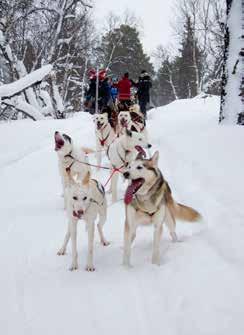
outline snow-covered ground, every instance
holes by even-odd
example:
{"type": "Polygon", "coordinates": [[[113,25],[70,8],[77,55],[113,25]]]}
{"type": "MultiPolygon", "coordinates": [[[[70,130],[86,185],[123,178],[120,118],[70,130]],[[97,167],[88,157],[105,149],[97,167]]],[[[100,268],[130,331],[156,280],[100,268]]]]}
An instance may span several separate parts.
{"type": "MultiPolygon", "coordinates": [[[[112,242],[108,248],[101,247],[96,237],[95,250],[95,273],[84,272],[87,248],[87,237],[82,221],[79,226],[79,270],[75,272],[67,271],[71,261],[70,247],[66,256],[58,257],[56,253],[62,242],[66,227],[66,217],[63,207],[63,200],[60,196],[61,188],[52,134],[56,130],[65,131],[83,145],[94,147],[95,143],[92,120],[89,115],[81,114],[70,120],[22,121],[0,125],[1,152],[0,157],[0,196],[1,200],[0,249],[1,274],[0,279],[0,333],[4,335],[55,335],[80,334],[95,335],[100,334],[135,335],[161,334],[168,335],[244,335],[243,311],[244,307],[244,260],[243,245],[244,241],[243,172],[244,161],[243,150],[244,137],[243,128],[218,126],[219,98],[213,98],[176,101],[169,105],[150,112],[148,127],[153,149],[160,149],[160,166],[173,191],[176,200],[196,208],[204,215],[204,222],[196,224],[177,223],[177,231],[182,243],[171,244],[166,228],[161,245],[161,255],[162,265],[158,267],[150,263],[152,247],[152,228],[140,228],[132,253],[133,268],[129,270],[121,267],[124,213],[122,200],[109,208],[108,220],[105,226],[106,237],[112,242]]],[[[107,179],[107,171],[98,174],[103,182],[107,179]]],[[[120,181],[120,197],[123,196],[124,185],[120,181]]]]}

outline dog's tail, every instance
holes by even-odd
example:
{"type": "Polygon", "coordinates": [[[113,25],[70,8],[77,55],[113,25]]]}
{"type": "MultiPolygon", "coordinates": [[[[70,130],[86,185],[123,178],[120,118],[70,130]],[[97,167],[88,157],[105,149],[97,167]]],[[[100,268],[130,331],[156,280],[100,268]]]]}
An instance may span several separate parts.
{"type": "Polygon", "coordinates": [[[81,147],[82,151],[86,154],[96,153],[94,152],[96,151],[92,149],[87,147],[81,147]]]}
{"type": "Polygon", "coordinates": [[[173,214],[175,218],[180,220],[185,221],[193,222],[201,220],[201,218],[202,218],[200,213],[191,207],[180,204],[174,201],[174,200],[171,195],[168,195],[167,204],[169,208],[171,213],[173,214]]]}
{"type": "Polygon", "coordinates": [[[201,220],[201,214],[197,211],[191,207],[183,205],[184,204],[175,203],[173,207],[173,212],[176,218],[177,218],[180,220],[186,221],[193,222],[201,220]]]}

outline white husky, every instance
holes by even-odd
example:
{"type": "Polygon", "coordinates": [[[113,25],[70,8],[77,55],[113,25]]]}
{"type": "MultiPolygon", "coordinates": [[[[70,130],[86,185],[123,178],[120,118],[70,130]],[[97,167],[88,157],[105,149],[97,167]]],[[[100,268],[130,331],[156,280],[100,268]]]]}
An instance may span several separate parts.
{"type": "Polygon", "coordinates": [[[133,131],[140,132],[145,132],[145,126],[143,116],[140,115],[133,112],[135,116],[133,121],[132,116],[132,115],[130,111],[120,111],[118,117],[118,131],[119,135],[124,134],[126,129],[133,131]]]}
{"type": "MultiPolygon", "coordinates": [[[[128,163],[132,162],[136,157],[139,151],[146,155],[143,148],[151,148],[151,144],[148,143],[143,134],[132,131],[126,129],[125,134],[115,139],[108,148],[107,153],[109,159],[112,167],[112,169],[118,169],[123,172],[128,163]]],[[[112,201],[115,202],[117,201],[117,185],[119,173],[117,170],[113,175],[111,181],[112,201]]]]}
{"type": "Polygon", "coordinates": [[[96,141],[96,153],[97,163],[99,167],[101,165],[102,151],[107,149],[108,147],[116,137],[114,130],[111,126],[108,119],[108,113],[105,113],[101,114],[97,114],[94,118],[95,127],[96,141]]]}
{"type": "Polygon", "coordinates": [[[103,234],[103,226],[106,220],[107,212],[107,203],[103,186],[96,180],[90,178],[90,173],[88,172],[82,183],[80,182],[70,182],[70,186],[67,191],[67,203],[68,225],[67,231],[62,248],[58,251],[58,255],[64,255],[66,251],[66,248],[70,238],[72,243],[72,263],[70,269],[72,271],[78,269],[77,240],[77,224],[78,220],[82,219],[87,223],[88,237],[88,249],[86,271],[94,271],[95,269],[93,262],[93,247],[94,241],[95,221],[98,215],[99,217],[99,221],[97,226],[100,237],[101,243],[105,246],[109,245],[103,234]]]}
{"type": "Polygon", "coordinates": [[[66,207],[66,197],[65,193],[66,188],[70,186],[70,179],[68,173],[70,172],[71,176],[76,175],[78,179],[82,181],[87,174],[90,170],[90,166],[86,164],[88,164],[88,160],[85,152],[89,152],[89,149],[79,148],[74,145],[71,137],[66,134],[61,134],[60,132],[56,131],[54,136],[55,140],[55,150],[58,156],[59,169],[63,188],[64,201],[66,207]],[[86,163],[84,164],[80,162],[86,163]]]}

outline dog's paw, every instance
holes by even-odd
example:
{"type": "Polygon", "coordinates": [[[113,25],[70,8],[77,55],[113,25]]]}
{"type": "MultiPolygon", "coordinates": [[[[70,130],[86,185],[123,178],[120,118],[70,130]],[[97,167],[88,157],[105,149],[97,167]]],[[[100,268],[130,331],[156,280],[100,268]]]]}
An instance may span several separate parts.
{"type": "Polygon", "coordinates": [[[94,272],[95,271],[95,267],[92,265],[87,265],[85,269],[87,272],[94,272]]]}
{"type": "Polygon", "coordinates": [[[78,264],[72,264],[69,269],[70,271],[74,271],[78,269],[78,264]]]}
{"type": "Polygon", "coordinates": [[[109,246],[110,244],[110,242],[105,240],[100,243],[104,246],[109,246]]]}
{"type": "Polygon", "coordinates": [[[177,235],[175,232],[171,232],[170,234],[172,241],[172,242],[177,243],[175,242],[179,242],[177,235]]]}
{"type": "Polygon", "coordinates": [[[61,248],[57,253],[58,256],[62,256],[65,255],[66,251],[66,250],[61,248]]]}
{"type": "Polygon", "coordinates": [[[129,262],[125,260],[124,259],[122,265],[126,268],[131,269],[133,266],[129,263],[131,262],[129,262]]]}
{"type": "Polygon", "coordinates": [[[157,257],[152,257],[152,264],[159,266],[160,266],[160,259],[157,257]]]}

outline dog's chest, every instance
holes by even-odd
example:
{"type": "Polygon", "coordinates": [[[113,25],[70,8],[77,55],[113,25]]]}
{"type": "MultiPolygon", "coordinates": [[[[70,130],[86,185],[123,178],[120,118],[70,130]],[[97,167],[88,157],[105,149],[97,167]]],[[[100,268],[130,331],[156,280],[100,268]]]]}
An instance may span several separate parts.
{"type": "Polygon", "coordinates": [[[136,220],[139,225],[151,225],[153,222],[153,216],[149,215],[148,214],[143,212],[139,210],[136,213],[136,220]]]}
{"type": "Polygon", "coordinates": [[[149,199],[142,197],[135,197],[133,200],[132,205],[137,211],[149,217],[153,214],[159,210],[161,203],[156,203],[154,199],[149,199]]]}

